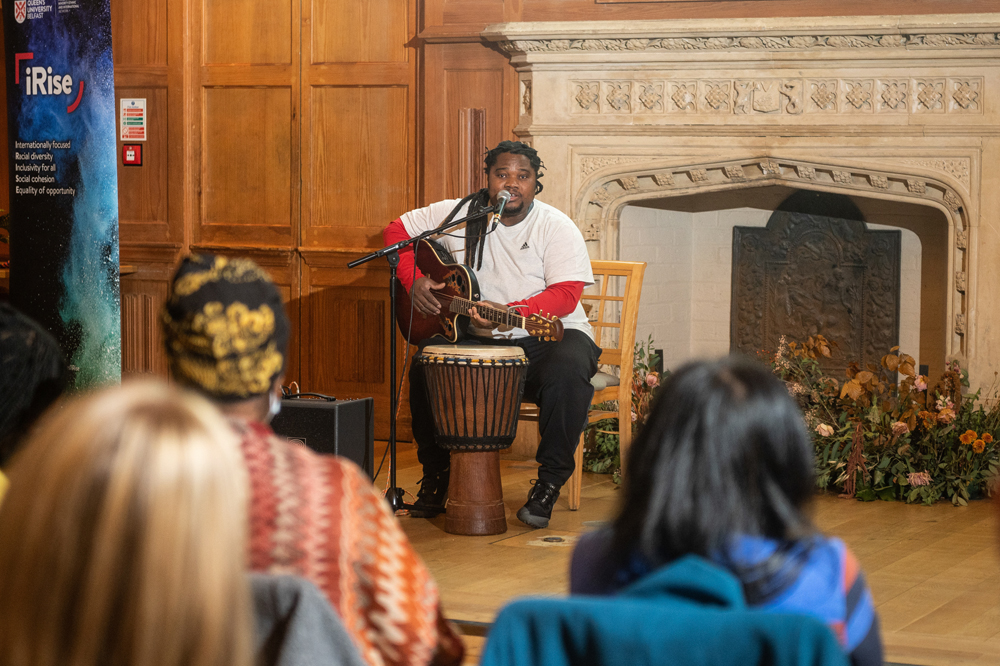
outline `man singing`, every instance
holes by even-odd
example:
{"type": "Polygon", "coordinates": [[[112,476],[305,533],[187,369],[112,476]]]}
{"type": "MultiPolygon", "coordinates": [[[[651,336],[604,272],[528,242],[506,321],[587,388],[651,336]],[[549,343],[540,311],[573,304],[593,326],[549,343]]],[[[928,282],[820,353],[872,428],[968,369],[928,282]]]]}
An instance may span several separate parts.
{"type": "MultiPolygon", "coordinates": [[[[470,309],[469,337],[462,341],[471,344],[504,344],[520,346],[529,360],[524,397],[539,404],[540,442],[536,458],[540,465],[538,477],[517,517],[532,528],[546,527],[561,488],[574,471],[574,456],[594,390],[589,380],[596,374],[600,350],[593,340],[593,333],[579,300],[584,288],[594,282],[584,238],[571,218],[555,208],[534,198],[541,190],[542,162],[533,148],[521,142],[503,141],[485,154],[488,187],[462,200],[445,200],[404,214],[385,229],[382,236],[387,244],[410,238],[450,220],[497,203],[497,194],[505,189],[511,196],[494,231],[486,214],[435,238],[459,261],[470,267],[476,274],[485,305],[504,309],[511,308],[521,315],[559,316],[566,330],[562,341],[545,341],[528,336],[524,329],[501,329],[479,316],[475,308],[470,309]]],[[[410,402],[413,432],[424,474],[411,516],[430,517],[444,511],[449,479],[450,452],[435,445],[433,421],[422,367],[413,362],[410,369],[410,402]]],[[[415,266],[411,247],[400,253],[399,276],[409,293],[415,308],[424,315],[437,315],[442,307],[434,293],[445,286],[423,275],[415,266]]],[[[421,341],[420,348],[442,340],[421,341]]]]}

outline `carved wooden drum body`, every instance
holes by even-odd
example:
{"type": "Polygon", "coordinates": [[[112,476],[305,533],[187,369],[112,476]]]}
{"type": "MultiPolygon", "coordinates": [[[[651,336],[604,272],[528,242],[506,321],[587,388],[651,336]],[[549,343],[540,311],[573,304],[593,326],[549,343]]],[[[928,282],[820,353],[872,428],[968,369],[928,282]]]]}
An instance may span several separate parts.
{"type": "Polygon", "coordinates": [[[499,534],[507,530],[500,479],[499,451],[510,446],[515,438],[520,401],[523,393],[527,362],[522,350],[515,346],[436,345],[426,347],[414,360],[423,366],[435,427],[437,444],[451,451],[451,469],[445,530],[451,533],[472,535],[499,534]]]}

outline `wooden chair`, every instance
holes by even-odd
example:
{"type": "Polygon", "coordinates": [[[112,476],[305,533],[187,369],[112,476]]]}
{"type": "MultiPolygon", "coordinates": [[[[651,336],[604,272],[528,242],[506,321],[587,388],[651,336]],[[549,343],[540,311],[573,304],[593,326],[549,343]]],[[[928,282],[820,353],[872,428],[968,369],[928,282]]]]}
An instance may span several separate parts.
{"type": "MultiPolygon", "coordinates": [[[[591,261],[595,284],[590,289],[593,293],[584,293],[581,300],[594,330],[595,341],[603,348],[599,363],[609,369],[618,368],[618,375],[601,370],[592,380],[595,390],[588,416],[588,425],[604,419],[617,417],[622,425],[619,430],[621,459],[623,465],[631,442],[632,382],[635,338],[639,302],[646,263],[642,262],[608,261],[591,261]],[[617,400],[617,411],[596,408],[600,404],[617,400]]],[[[582,484],[584,431],[575,453],[575,469],[566,486],[569,508],[575,510],[579,509],[582,484]]],[[[520,407],[520,420],[538,420],[538,406],[525,400],[520,407]]]]}

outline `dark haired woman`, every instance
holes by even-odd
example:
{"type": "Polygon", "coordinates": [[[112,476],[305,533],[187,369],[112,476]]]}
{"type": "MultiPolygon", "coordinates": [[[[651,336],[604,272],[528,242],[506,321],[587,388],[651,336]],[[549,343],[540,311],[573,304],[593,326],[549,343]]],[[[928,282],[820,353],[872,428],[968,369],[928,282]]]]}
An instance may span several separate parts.
{"type": "MultiPolygon", "coordinates": [[[[524,329],[494,326],[472,307],[468,343],[518,345],[529,360],[524,396],[539,403],[540,442],[536,458],[540,464],[537,484],[532,487],[526,504],[516,514],[521,521],[533,527],[547,526],[560,489],[573,473],[575,452],[593,393],[590,380],[596,372],[600,348],[593,342],[593,332],[579,300],[584,288],[594,282],[587,248],[579,228],[565,213],[534,198],[541,190],[542,162],[533,148],[521,142],[503,141],[483,156],[488,187],[461,200],[440,201],[406,213],[385,228],[382,239],[389,245],[437,228],[443,223],[482,210],[483,215],[434,238],[458,261],[470,267],[477,277],[484,305],[528,315],[558,316],[566,329],[562,341],[546,341],[529,337],[524,329]],[[497,203],[499,193],[504,190],[510,195],[497,224],[484,209],[497,203]]],[[[412,515],[427,518],[443,511],[449,482],[450,453],[436,445],[422,366],[414,363],[410,371],[410,401],[413,433],[424,475],[412,515]]],[[[400,252],[399,277],[420,317],[436,316],[442,308],[434,292],[446,286],[421,274],[411,251],[400,252]]]]}
{"type": "Polygon", "coordinates": [[[728,569],[741,581],[749,605],[784,613],[801,613],[826,621],[857,665],[882,664],[882,646],[873,602],[857,561],[841,540],[819,534],[803,512],[814,490],[813,451],[800,411],[780,381],[758,364],[734,357],[712,362],[695,362],[682,367],[665,382],[652,407],[649,419],[630,449],[622,505],[610,527],[583,537],[574,551],[571,569],[571,594],[613,594],[656,569],[686,554],[700,555],[728,569]]]}

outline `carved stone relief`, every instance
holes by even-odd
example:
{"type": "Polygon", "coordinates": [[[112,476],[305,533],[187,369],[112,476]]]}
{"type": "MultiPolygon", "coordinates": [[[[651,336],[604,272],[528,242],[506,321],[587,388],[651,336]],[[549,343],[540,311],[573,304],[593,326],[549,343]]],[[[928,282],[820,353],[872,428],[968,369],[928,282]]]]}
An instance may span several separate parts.
{"type": "Polygon", "coordinates": [[[796,167],[796,172],[799,178],[810,180],[816,180],[816,172],[814,167],[800,165],[796,167]]]}
{"type": "Polygon", "coordinates": [[[670,98],[672,102],[671,110],[687,113],[693,113],[697,111],[697,83],[692,81],[684,82],[669,83],[670,98]]]}
{"type": "Polygon", "coordinates": [[[770,160],[764,160],[757,163],[764,176],[775,176],[781,174],[781,168],[777,161],[770,160]]]}
{"type": "Polygon", "coordinates": [[[582,174],[586,176],[600,169],[610,166],[625,164],[632,164],[647,161],[647,158],[639,157],[612,157],[614,156],[603,157],[588,156],[583,158],[582,157],[580,169],[582,174]]]}
{"type": "Polygon", "coordinates": [[[967,236],[965,230],[960,230],[956,232],[955,243],[957,248],[963,251],[967,249],[967,236]]]}
{"type": "Polygon", "coordinates": [[[963,271],[956,271],[955,276],[955,290],[961,293],[966,293],[966,273],[963,271]]]}
{"type": "Polygon", "coordinates": [[[608,191],[606,187],[596,189],[592,198],[592,202],[600,206],[605,207],[613,201],[614,199],[613,195],[608,191]]]}
{"type": "Polygon", "coordinates": [[[554,53],[570,51],[616,52],[623,51],[639,52],[652,50],[673,51],[688,51],[697,50],[720,51],[767,50],[771,51],[849,49],[877,50],[918,48],[939,49],[1000,48],[1000,33],[991,31],[974,33],[935,33],[848,35],[821,35],[756,36],[668,37],[652,39],[640,38],[576,39],[516,39],[499,41],[500,48],[508,53],[554,53]]]}
{"type": "Polygon", "coordinates": [[[741,182],[746,180],[747,178],[742,166],[736,165],[724,167],[724,171],[729,179],[735,182],[741,182]]]}
{"type": "Polygon", "coordinates": [[[522,88],[521,103],[521,115],[527,115],[531,113],[531,106],[532,102],[531,95],[531,80],[522,80],[521,83],[522,88]]]}
{"type": "Polygon", "coordinates": [[[927,159],[904,159],[900,161],[904,164],[923,167],[946,173],[959,181],[968,188],[970,184],[970,177],[971,167],[969,158],[962,158],[950,159],[944,158],[936,159],[931,158],[927,159]]]}
{"type": "Polygon", "coordinates": [[[625,190],[629,191],[633,191],[639,189],[639,184],[637,176],[628,176],[619,179],[619,183],[625,190]]]}
{"type": "Polygon", "coordinates": [[[889,183],[888,179],[884,176],[880,175],[869,175],[869,181],[872,187],[878,189],[887,190],[889,187],[889,183]]]}
{"type": "Polygon", "coordinates": [[[637,82],[636,88],[640,104],[637,108],[637,112],[647,112],[658,113],[664,110],[663,82],[637,82]]]}
{"type": "Polygon", "coordinates": [[[604,82],[604,87],[605,93],[604,98],[607,104],[607,109],[609,113],[632,113],[632,107],[631,94],[632,86],[631,82],[614,81],[609,82],[604,82]]]}
{"type": "Polygon", "coordinates": [[[884,112],[907,113],[909,109],[908,100],[908,88],[909,84],[908,80],[892,79],[877,81],[878,98],[877,101],[877,111],[884,112]]]}
{"type": "Polygon", "coordinates": [[[834,357],[823,361],[824,369],[841,374],[848,361],[860,359],[862,364],[877,362],[887,350],[898,343],[899,319],[900,231],[869,231],[863,222],[813,215],[777,211],[772,215],[766,228],[735,227],[733,234],[733,292],[731,318],[731,350],[753,355],[763,349],[776,349],[781,335],[798,340],[819,333],[838,343],[834,357]]]}
{"type": "Polygon", "coordinates": [[[849,80],[842,82],[843,99],[848,103],[842,107],[844,111],[849,113],[862,112],[869,112],[873,110],[873,97],[874,81],[870,80],[853,81],[849,80]]]}
{"type": "Polygon", "coordinates": [[[600,113],[600,107],[599,101],[600,97],[600,82],[594,81],[574,81],[573,86],[575,90],[573,98],[575,105],[574,111],[586,113],[600,113]]]}
{"type": "Polygon", "coordinates": [[[945,111],[944,95],[945,89],[945,79],[916,79],[914,87],[915,98],[913,105],[915,113],[940,113],[945,111]]]}
{"type": "Polygon", "coordinates": [[[661,187],[669,186],[674,184],[674,178],[672,174],[667,172],[658,172],[653,175],[653,178],[657,185],[661,187]]]}
{"type": "Polygon", "coordinates": [[[836,112],[838,99],[838,81],[834,79],[827,80],[812,80],[808,82],[810,106],[808,110],[816,112],[836,112]]]}
{"type": "Polygon", "coordinates": [[[949,79],[949,89],[951,93],[950,110],[956,111],[975,112],[980,111],[980,95],[981,81],[972,79],[968,80],[963,80],[949,79]]]}
{"type": "Polygon", "coordinates": [[[711,113],[730,113],[732,109],[732,93],[733,83],[730,81],[709,81],[702,82],[703,90],[703,95],[706,105],[705,111],[711,113]]]}
{"type": "Polygon", "coordinates": [[[949,190],[944,192],[943,199],[945,203],[953,212],[957,212],[962,207],[962,201],[957,195],[949,190]]]}
{"type": "Polygon", "coordinates": [[[667,79],[655,80],[572,81],[571,107],[574,113],[700,114],[771,115],[886,113],[891,114],[930,113],[982,113],[983,78],[968,77],[949,79],[939,78],[825,79],[799,78],[778,79],[766,78],[727,80],[712,79],[672,81],[667,79]],[[603,98],[596,92],[604,88],[603,98]]]}

